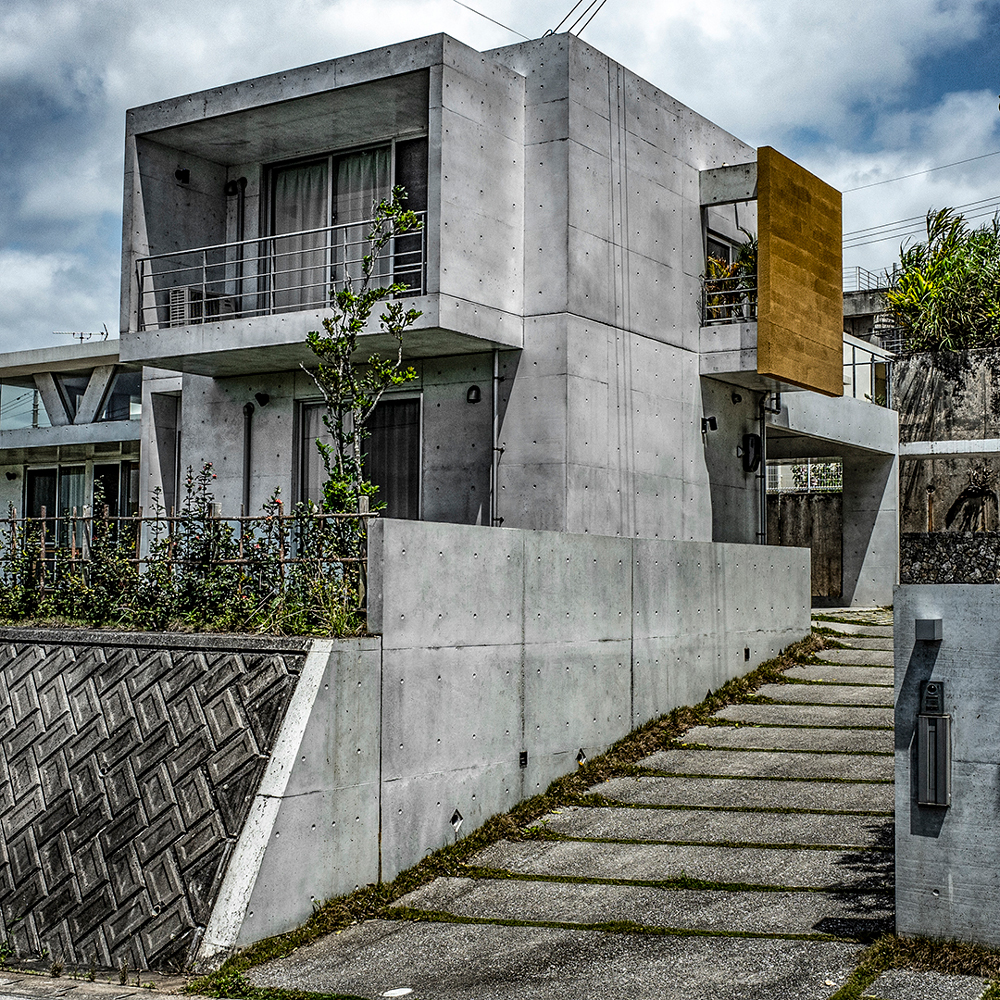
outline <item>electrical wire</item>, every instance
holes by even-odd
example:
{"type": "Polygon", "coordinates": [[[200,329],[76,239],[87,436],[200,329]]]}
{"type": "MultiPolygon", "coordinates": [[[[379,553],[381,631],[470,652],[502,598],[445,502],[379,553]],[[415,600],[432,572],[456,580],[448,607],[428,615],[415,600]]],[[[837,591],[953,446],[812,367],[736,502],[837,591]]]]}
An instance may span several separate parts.
{"type": "Polygon", "coordinates": [[[994,156],[1000,155],[1000,150],[936,166],[904,175],[877,181],[844,190],[844,194],[905,179],[923,175],[932,172],[954,166],[994,156]]]}
{"type": "Polygon", "coordinates": [[[561,20],[557,26],[548,33],[552,34],[557,33],[570,18],[581,4],[585,2],[585,0],[576,0],[573,6],[566,16],[561,20]]]}
{"type": "Polygon", "coordinates": [[[603,0],[592,0],[585,9],[569,27],[567,31],[572,34],[576,31],[577,27],[591,12],[594,8],[596,6],[603,3],[603,0]]]}
{"type": "Polygon", "coordinates": [[[527,36],[492,18],[478,10],[459,0],[454,0],[455,3],[487,20],[496,25],[501,27],[525,40],[530,40],[527,36]]]}
{"type": "Polygon", "coordinates": [[[581,36],[583,32],[600,11],[607,1],[608,0],[601,0],[600,4],[598,5],[596,9],[577,32],[577,37],[581,36]]]}
{"type": "MultiPolygon", "coordinates": [[[[926,214],[918,215],[852,231],[845,232],[843,235],[845,239],[862,236],[868,234],[874,235],[876,231],[899,226],[916,222],[925,222],[926,214]]],[[[1000,200],[1000,195],[997,195],[962,204],[951,206],[953,211],[959,211],[967,209],[975,210],[988,203],[993,203],[1000,200]]]]}
{"type": "MultiPolygon", "coordinates": [[[[844,249],[854,249],[882,242],[890,241],[903,240],[909,237],[925,235],[926,230],[924,226],[920,226],[882,235],[877,235],[844,243],[844,249]]],[[[971,222],[994,217],[1000,210],[1000,200],[993,206],[983,211],[974,213],[966,216],[966,220],[971,222]]]]}

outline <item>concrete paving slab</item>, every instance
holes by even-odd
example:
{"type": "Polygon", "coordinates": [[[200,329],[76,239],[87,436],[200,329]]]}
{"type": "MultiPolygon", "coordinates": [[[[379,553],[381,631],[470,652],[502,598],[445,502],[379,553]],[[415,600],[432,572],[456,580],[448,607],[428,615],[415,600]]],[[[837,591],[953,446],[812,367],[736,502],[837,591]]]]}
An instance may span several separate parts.
{"type": "Polygon", "coordinates": [[[987,981],[975,977],[944,975],[938,973],[895,969],[881,974],[862,994],[862,1000],[948,1000],[979,1000],[988,985],[987,981]]]}
{"type": "Polygon", "coordinates": [[[785,670],[785,676],[794,680],[817,681],[839,684],[880,685],[893,687],[893,668],[838,665],[826,665],[798,666],[785,670]]]}
{"type": "Polygon", "coordinates": [[[721,995],[731,1000],[820,1000],[832,992],[826,982],[844,983],[860,950],[857,944],[738,938],[658,936],[541,928],[378,920],[366,922],[336,935],[331,935],[276,962],[250,970],[245,974],[255,985],[377,997],[394,989],[411,988],[410,1000],[649,1000],[717,1000],[721,995]]]}
{"type": "Polygon", "coordinates": [[[593,924],[623,921],[662,928],[766,934],[822,934],[863,939],[892,931],[894,924],[893,897],[889,894],[865,894],[797,892],[744,892],[669,890],[640,886],[577,884],[501,879],[440,878],[400,899],[396,905],[445,912],[466,917],[593,924]]]}
{"type": "MultiPolygon", "coordinates": [[[[892,651],[894,648],[894,642],[892,637],[879,638],[871,638],[843,635],[836,640],[850,648],[874,650],[887,650],[892,651]]],[[[825,651],[820,651],[821,657],[825,651]]]]}
{"type": "MultiPolygon", "coordinates": [[[[94,983],[84,979],[71,979],[68,968],[60,978],[5,969],[0,974],[0,1000],[31,998],[66,997],[76,1000],[87,998],[99,998],[103,1000],[141,1000],[152,996],[182,993],[190,978],[182,975],[153,973],[142,969],[140,973],[141,987],[119,985],[118,974],[105,969],[96,971],[94,983]]],[[[187,994],[194,1000],[199,1000],[200,994],[187,994]]],[[[83,974],[87,969],[80,969],[83,974]]]]}
{"type": "Polygon", "coordinates": [[[817,653],[817,658],[828,662],[851,665],[892,667],[894,663],[894,655],[892,650],[876,650],[849,648],[845,649],[835,648],[823,649],[817,653]]]}
{"type": "Polygon", "coordinates": [[[598,880],[659,881],[685,877],[714,882],[738,883],[756,886],[778,886],[791,889],[871,889],[881,892],[893,891],[893,853],[889,850],[860,850],[734,847],[717,845],[625,844],[579,841],[502,841],[482,851],[470,863],[520,874],[579,877],[598,880]]]}
{"type": "Polygon", "coordinates": [[[619,841],[728,843],[741,844],[873,847],[894,842],[892,818],[808,813],[761,812],[707,809],[649,809],[626,807],[571,807],[547,814],[532,826],[572,837],[609,839],[619,841]]]}
{"type": "Polygon", "coordinates": [[[858,781],[892,781],[894,773],[894,759],[884,755],[777,753],[763,751],[703,750],[672,749],[658,752],[638,763],[642,766],[672,774],[720,775],[738,777],[815,778],[858,781]]]}
{"type": "Polygon", "coordinates": [[[667,805],[697,805],[709,807],[733,808],[751,806],[761,809],[809,809],[829,811],[875,811],[892,813],[894,806],[894,786],[890,783],[871,784],[863,783],[784,780],[780,779],[696,777],[642,777],[638,778],[615,778],[591,788],[591,792],[613,800],[632,804],[667,805]]]}
{"type": "Polygon", "coordinates": [[[768,684],[761,687],[758,693],[778,702],[820,704],[835,704],[881,706],[894,706],[894,692],[891,687],[823,684],[768,684]]]}
{"type": "Polygon", "coordinates": [[[830,728],[816,728],[764,726],[697,726],[688,731],[681,741],[690,744],[702,744],[718,748],[869,753],[883,753],[890,754],[894,752],[893,734],[891,730],[849,730],[830,728]]]}
{"type": "MultiPolygon", "coordinates": [[[[894,713],[892,708],[849,707],[805,705],[765,705],[743,704],[728,706],[716,713],[717,717],[742,723],[787,726],[806,726],[892,728],[894,724],[894,713]]],[[[788,685],[785,687],[801,687],[801,685],[788,685]]]]}
{"type": "Polygon", "coordinates": [[[814,619],[812,623],[815,628],[826,628],[833,632],[861,636],[883,638],[893,638],[893,626],[884,626],[821,620],[814,619]]]}

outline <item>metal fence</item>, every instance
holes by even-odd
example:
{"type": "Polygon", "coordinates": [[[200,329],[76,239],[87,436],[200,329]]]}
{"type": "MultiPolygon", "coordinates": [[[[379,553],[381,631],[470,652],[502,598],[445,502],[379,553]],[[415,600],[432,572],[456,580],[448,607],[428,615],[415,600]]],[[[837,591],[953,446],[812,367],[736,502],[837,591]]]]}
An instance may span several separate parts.
{"type": "Polygon", "coordinates": [[[737,276],[733,277],[703,277],[702,282],[701,311],[701,326],[757,321],[757,285],[755,276],[737,276]]]}
{"type": "MultiPolygon", "coordinates": [[[[370,236],[375,222],[370,220],[139,257],[134,269],[138,292],[138,330],[203,324],[230,318],[250,317],[329,307],[336,292],[361,279],[364,258],[371,250],[370,236]]],[[[376,262],[372,279],[380,285],[403,284],[411,295],[424,295],[426,280],[426,213],[415,213],[421,224],[419,229],[391,238],[384,254],[376,262]]]]}

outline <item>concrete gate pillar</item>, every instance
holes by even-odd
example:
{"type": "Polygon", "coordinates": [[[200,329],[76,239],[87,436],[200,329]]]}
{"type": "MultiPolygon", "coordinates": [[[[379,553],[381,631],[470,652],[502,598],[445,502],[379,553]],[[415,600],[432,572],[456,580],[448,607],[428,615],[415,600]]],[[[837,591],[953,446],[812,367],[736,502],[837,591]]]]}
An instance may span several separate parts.
{"type": "Polygon", "coordinates": [[[894,587],[898,579],[898,458],[894,456],[845,449],[843,453],[843,574],[842,601],[845,606],[880,606],[892,604],[894,587]]]}

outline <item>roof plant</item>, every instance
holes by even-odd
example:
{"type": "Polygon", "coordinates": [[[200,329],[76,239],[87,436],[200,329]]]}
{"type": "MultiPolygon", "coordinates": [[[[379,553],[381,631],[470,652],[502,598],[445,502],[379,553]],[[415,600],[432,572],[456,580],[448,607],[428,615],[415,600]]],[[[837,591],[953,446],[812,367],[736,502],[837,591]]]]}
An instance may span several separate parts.
{"type": "Polygon", "coordinates": [[[956,351],[1000,345],[1000,215],[979,228],[971,228],[962,215],[949,208],[928,212],[926,220],[926,240],[900,248],[900,263],[893,286],[885,293],[889,309],[905,335],[909,349],[917,351],[956,351]]]}

